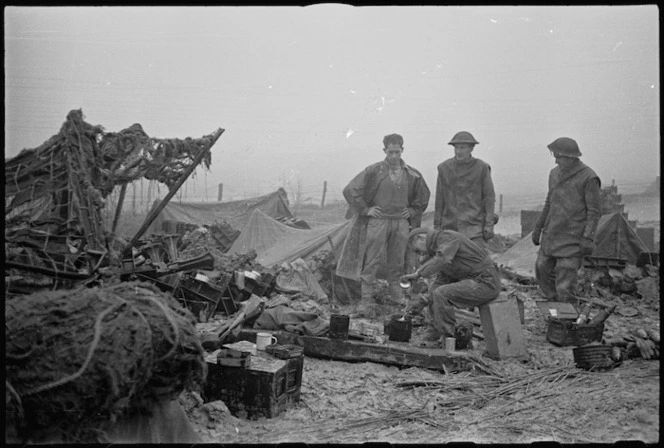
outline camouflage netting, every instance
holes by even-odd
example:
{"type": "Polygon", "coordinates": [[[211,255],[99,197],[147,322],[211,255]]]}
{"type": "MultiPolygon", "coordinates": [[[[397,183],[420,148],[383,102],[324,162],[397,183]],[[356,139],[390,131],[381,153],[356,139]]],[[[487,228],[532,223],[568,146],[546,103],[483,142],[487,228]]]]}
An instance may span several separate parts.
{"type": "Polygon", "coordinates": [[[92,270],[94,260],[85,251],[103,252],[107,247],[107,233],[103,226],[101,211],[104,201],[116,185],[123,185],[143,177],[160,182],[172,187],[204,151],[202,162],[208,170],[212,159],[209,150],[223,130],[196,139],[151,139],[137,123],[117,133],[105,133],[102,126],[85,123],[81,110],[71,110],[58,133],[37,148],[23,150],[15,157],[5,161],[5,167],[6,259],[13,264],[27,265],[67,274],[74,278],[83,270],[92,270]]]}
{"type": "Polygon", "coordinates": [[[55,438],[67,442],[105,442],[105,431],[118,417],[148,410],[158,399],[175,399],[183,390],[199,390],[206,376],[204,353],[196,329],[193,315],[150,283],[130,282],[104,288],[44,292],[6,300],[6,390],[7,430],[23,441],[37,441],[55,438]]]}

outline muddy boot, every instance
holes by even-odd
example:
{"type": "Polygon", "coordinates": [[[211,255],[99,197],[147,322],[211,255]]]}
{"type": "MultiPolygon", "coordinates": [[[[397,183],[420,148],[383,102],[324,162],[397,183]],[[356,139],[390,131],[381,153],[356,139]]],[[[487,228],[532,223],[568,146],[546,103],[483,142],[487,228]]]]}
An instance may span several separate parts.
{"type": "Polygon", "coordinates": [[[464,320],[456,324],[455,330],[456,348],[458,350],[472,349],[472,343],[473,331],[474,329],[473,324],[464,320]]]}
{"type": "Polygon", "coordinates": [[[358,305],[354,314],[358,317],[365,317],[365,314],[370,310],[371,306],[374,302],[373,295],[374,289],[372,284],[362,281],[361,284],[361,297],[358,305]]]}
{"type": "Polygon", "coordinates": [[[428,342],[432,342],[439,341],[441,338],[441,333],[434,327],[430,325],[427,329],[424,336],[424,340],[428,342]]]}
{"type": "Polygon", "coordinates": [[[374,302],[373,298],[363,296],[359,301],[354,309],[353,313],[353,317],[370,317],[366,315],[372,311],[372,306],[374,302]]]}
{"type": "Polygon", "coordinates": [[[381,313],[379,312],[381,311],[379,305],[373,301],[371,301],[371,302],[367,304],[364,310],[364,314],[366,318],[373,319],[375,319],[379,317],[381,313]]]}

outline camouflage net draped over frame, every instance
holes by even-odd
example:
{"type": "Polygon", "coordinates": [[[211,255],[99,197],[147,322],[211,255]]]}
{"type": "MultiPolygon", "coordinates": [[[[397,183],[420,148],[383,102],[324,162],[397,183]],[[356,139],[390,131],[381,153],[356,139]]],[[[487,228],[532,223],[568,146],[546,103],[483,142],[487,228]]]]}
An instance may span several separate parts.
{"type": "Polygon", "coordinates": [[[25,265],[44,268],[61,273],[79,273],[81,269],[92,269],[86,250],[101,252],[106,251],[106,231],[101,211],[105,204],[104,200],[114,188],[145,177],[166,184],[169,188],[175,185],[203,152],[201,162],[209,169],[211,160],[210,149],[223,130],[199,138],[171,139],[150,138],[138,123],[116,133],[105,133],[102,126],[85,123],[82,110],[71,110],[58,133],[37,148],[23,150],[17,156],[5,161],[5,253],[8,261],[25,265]]]}
{"type": "Polygon", "coordinates": [[[150,283],[133,282],[102,288],[44,292],[6,300],[6,348],[7,424],[21,440],[39,439],[39,434],[57,434],[63,441],[88,442],[105,442],[105,430],[120,416],[148,410],[158,399],[175,398],[184,390],[197,390],[205,379],[206,366],[193,315],[150,283]]]}

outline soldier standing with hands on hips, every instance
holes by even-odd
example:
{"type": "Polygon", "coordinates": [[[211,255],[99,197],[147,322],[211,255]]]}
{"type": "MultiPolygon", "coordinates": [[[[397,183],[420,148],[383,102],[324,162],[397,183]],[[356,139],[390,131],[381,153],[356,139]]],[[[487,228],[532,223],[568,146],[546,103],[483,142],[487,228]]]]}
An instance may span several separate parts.
{"type": "Polygon", "coordinates": [[[404,150],[402,136],[398,134],[391,134],[384,137],[383,142],[384,160],[370,165],[355,176],[343,190],[343,194],[350,207],[346,218],[353,218],[337,264],[336,275],[361,282],[361,299],[355,310],[358,316],[376,317],[376,304],[373,297],[375,283],[381,267],[385,273],[390,287],[390,299],[401,306],[403,299],[403,292],[397,280],[404,273],[405,257],[409,230],[420,225],[422,214],[428,206],[430,192],[420,172],[405,163],[401,157],[404,150]]]}

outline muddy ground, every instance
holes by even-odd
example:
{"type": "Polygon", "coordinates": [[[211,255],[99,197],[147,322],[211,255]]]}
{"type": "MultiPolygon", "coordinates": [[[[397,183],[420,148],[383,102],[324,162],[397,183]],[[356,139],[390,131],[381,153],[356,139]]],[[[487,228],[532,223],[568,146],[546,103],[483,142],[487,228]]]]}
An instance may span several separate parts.
{"type": "MultiPolygon", "coordinates": [[[[232,416],[222,401],[203,403],[192,394],[184,394],[181,400],[202,441],[214,443],[280,443],[284,442],[335,443],[387,442],[392,443],[431,443],[457,441],[484,443],[530,443],[534,441],[554,441],[562,443],[613,443],[623,440],[637,440],[652,444],[659,441],[660,363],[658,359],[628,359],[607,370],[589,371],[576,368],[571,347],[558,347],[546,341],[547,322],[535,303],[533,286],[505,280],[504,289],[518,289],[524,299],[525,317],[523,332],[529,356],[527,361],[512,359],[497,361],[486,357],[484,340],[473,338],[473,351],[485,365],[481,370],[453,373],[412,367],[402,368],[367,362],[354,363],[305,357],[300,402],[290,404],[283,413],[272,419],[247,420],[232,416]]],[[[659,330],[660,320],[659,288],[655,296],[641,298],[631,295],[608,295],[602,299],[605,303],[618,305],[616,312],[606,322],[604,338],[621,337],[637,326],[659,330]]],[[[319,306],[321,314],[326,318],[331,313],[349,311],[341,305],[327,304],[319,306]]],[[[425,327],[415,327],[411,344],[417,344],[425,327]]],[[[384,309],[384,315],[392,315],[397,309],[384,309]]],[[[382,318],[376,322],[382,329],[382,318]]],[[[351,319],[351,327],[359,322],[351,319]]]]}
{"type": "MultiPolygon", "coordinates": [[[[185,406],[198,432],[206,442],[225,443],[274,443],[291,442],[324,443],[338,442],[349,443],[375,442],[406,443],[428,443],[454,441],[470,441],[478,443],[529,443],[535,441],[555,441],[563,443],[593,442],[612,443],[622,440],[638,440],[653,444],[659,440],[659,397],[660,391],[659,360],[630,359],[608,370],[591,372],[575,367],[571,347],[557,347],[546,341],[546,322],[532,299],[525,300],[525,324],[523,330],[529,353],[528,361],[507,360],[495,361],[484,355],[484,342],[475,338],[473,350],[489,368],[485,371],[451,373],[414,367],[402,368],[367,362],[354,363],[305,357],[300,402],[289,405],[281,415],[271,419],[250,420],[233,417],[222,402],[196,404],[190,396],[185,406]],[[500,394],[486,381],[495,379],[511,393],[500,394]],[[407,388],[413,382],[421,383],[407,388]]],[[[624,305],[638,310],[638,316],[628,317],[614,315],[606,322],[605,337],[623,334],[625,328],[640,326],[659,329],[659,302],[638,300],[624,305]]],[[[415,327],[412,343],[417,343],[425,327],[415,327]]]]}

